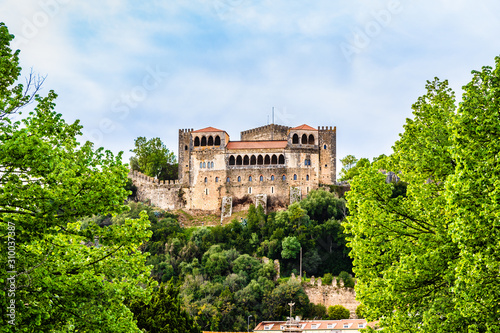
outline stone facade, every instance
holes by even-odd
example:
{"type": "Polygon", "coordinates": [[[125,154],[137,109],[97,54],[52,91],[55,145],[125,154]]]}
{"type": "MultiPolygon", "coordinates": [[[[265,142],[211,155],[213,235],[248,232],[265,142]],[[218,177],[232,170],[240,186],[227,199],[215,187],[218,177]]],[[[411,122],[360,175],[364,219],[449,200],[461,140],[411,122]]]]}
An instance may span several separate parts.
{"type": "Polygon", "coordinates": [[[342,305],[350,311],[350,318],[356,318],[356,309],[360,303],[355,299],[356,295],[354,289],[341,287],[337,286],[335,281],[330,285],[321,285],[321,279],[315,283],[311,279],[311,283],[303,286],[305,291],[311,303],[322,304],[327,308],[334,305],[342,305]]]}
{"type": "Polygon", "coordinates": [[[265,198],[267,202],[264,208],[271,210],[284,208],[292,202],[303,198],[312,190],[318,188],[320,184],[334,184],[336,179],[336,127],[326,127],[313,128],[305,124],[294,128],[273,124],[241,132],[241,141],[231,141],[228,135],[225,131],[210,127],[199,130],[185,129],[179,130],[178,160],[179,164],[179,180],[169,182],[159,182],[136,172],[129,174],[138,189],[138,200],[148,200],[153,204],[165,209],[178,209],[199,210],[220,214],[223,209],[223,198],[232,198],[233,211],[240,210],[238,206],[246,207],[250,204],[265,198]]]}

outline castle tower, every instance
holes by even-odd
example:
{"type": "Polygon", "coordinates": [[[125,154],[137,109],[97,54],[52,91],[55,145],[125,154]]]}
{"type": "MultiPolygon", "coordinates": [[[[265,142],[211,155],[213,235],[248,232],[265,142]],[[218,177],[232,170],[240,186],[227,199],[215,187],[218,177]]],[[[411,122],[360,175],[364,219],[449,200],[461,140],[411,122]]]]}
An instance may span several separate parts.
{"type": "Polygon", "coordinates": [[[319,159],[320,163],[319,182],[322,184],[334,184],[336,180],[336,127],[327,127],[323,126],[318,128],[319,140],[319,159]]]}
{"type": "Polygon", "coordinates": [[[179,129],[179,138],[178,143],[179,141],[178,154],[178,177],[180,184],[184,184],[189,185],[189,171],[191,166],[190,163],[190,157],[193,146],[191,139],[191,133],[194,129],[179,129]]]}

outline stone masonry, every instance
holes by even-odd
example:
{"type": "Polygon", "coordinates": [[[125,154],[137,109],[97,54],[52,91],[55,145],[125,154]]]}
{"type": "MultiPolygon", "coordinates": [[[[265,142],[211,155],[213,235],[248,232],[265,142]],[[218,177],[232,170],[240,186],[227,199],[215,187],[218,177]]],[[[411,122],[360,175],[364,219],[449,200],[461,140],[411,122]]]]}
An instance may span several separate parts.
{"type": "Polygon", "coordinates": [[[269,210],[284,208],[292,202],[302,199],[312,190],[318,188],[321,184],[330,185],[336,182],[336,127],[326,127],[313,128],[305,124],[294,128],[272,124],[241,132],[241,141],[231,141],[229,136],[225,131],[210,127],[198,130],[188,129],[179,130],[178,160],[179,164],[179,178],[175,181],[161,182],[137,172],[131,172],[129,176],[138,189],[138,199],[142,201],[146,200],[163,209],[176,209],[199,210],[209,213],[221,214],[223,209],[225,214],[229,211],[238,211],[252,203],[266,201],[264,206],[269,210]],[[228,202],[232,202],[232,210],[223,207],[223,200],[226,207],[228,202]]]}

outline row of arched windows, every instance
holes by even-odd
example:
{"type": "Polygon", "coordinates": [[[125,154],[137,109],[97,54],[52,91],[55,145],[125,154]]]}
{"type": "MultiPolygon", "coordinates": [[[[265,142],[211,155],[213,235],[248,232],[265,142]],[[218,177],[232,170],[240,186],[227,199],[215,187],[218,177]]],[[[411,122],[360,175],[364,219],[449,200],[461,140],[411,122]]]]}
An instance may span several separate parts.
{"type": "Polygon", "coordinates": [[[218,135],[214,137],[210,135],[208,138],[205,136],[199,137],[195,137],[194,140],[194,145],[195,147],[200,146],[220,146],[221,142],[220,136],[218,135]]]}
{"type": "MultiPolygon", "coordinates": [[[[264,178],[261,174],[259,177],[259,181],[261,182],[264,181],[264,178]]],[[[252,176],[250,175],[248,178],[248,182],[252,182],[253,180],[252,176]]],[[[237,178],[237,182],[241,182],[242,180],[241,176],[238,176],[237,178]]],[[[273,181],[275,180],[275,176],[273,175],[271,175],[270,180],[273,181]]],[[[230,183],[231,181],[230,177],[227,177],[226,180],[227,183],[230,183]]],[[[282,180],[285,181],[286,179],[286,175],[282,175],[282,180]]],[[[294,175],[295,177],[297,176],[295,175],[294,175]]]]}
{"type": "MultiPolygon", "coordinates": [[[[264,176],[262,175],[259,176],[259,180],[260,182],[264,181],[264,176]]],[[[253,181],[253,177],[250,175],[248,178],[248,182],[252,182],[253,181]]],[[[240,176],[237,177],[237,182],[241,182],[242,181],[242,177],[240,176]]],[[[298,179],[297,174],[294,174],[293,176],[293,180],[297,180],[298,179]]],[[[227,177],[226,179],[226,183],[230,183],[231,181],[230,177],[227,177]]],[[[275,180],[275,176],[273,175],[271,175],[270,180],[273,181],[275,180]]],[[[284,181],[286,181],[286,175],[282,175],[281,178],[284,181]]],[[[204,180],[205,183],[207,183],[209,178],[205,177],[204,180]]],[[[219,182],[219,177],[215,177],[215,182],[219,182]]],[[[306,175],[306,180],[309,181],[309,175],[306,175]]]]}
{"type": "Polygon", "coordinates": [[[229,158],[229,165],[268,165],[285,164],[285,158],[283,154],[280,154],[278,157],[276,154],[270,155],[272,156],[266,154],[265,156],[261,155],[256,156],[254,155],[249,156],[247,155],[242,156],[240,155],[235,156],[231,155],[229,158]]]}
{"type": "Polygon", "coordinates": [[[214,162],[200,162],[200,169],[203,168],[214,168],[214,162]]]}
{"type": "Polygon", "coordinates": [[[305,144],[314,145],[315,141],[314,135],[311,134],[308,136],[305,134],[304,133],[300,139],[300,143],[298,134],[294,134],[292,137],[292,144],[300,144],[298,143],[305,144]]]}

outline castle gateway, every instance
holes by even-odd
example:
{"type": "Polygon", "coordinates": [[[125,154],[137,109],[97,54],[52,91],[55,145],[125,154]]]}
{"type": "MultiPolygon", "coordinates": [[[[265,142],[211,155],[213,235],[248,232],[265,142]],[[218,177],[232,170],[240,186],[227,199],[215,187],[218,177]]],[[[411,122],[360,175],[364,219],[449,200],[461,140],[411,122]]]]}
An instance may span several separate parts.
{"type": "Polygon", "coordinates": [[[290,127],[272,124],[241,132],[241,141],[231,141],[229,135],[223,130],[209,127],[198,130],[179,130],[179,149],[178,153],[179,177],[178,181],[159,181],[135,172],[129,174],[138,188],[138,200],[151,200],[151,203],[165,209],[179,209],[200,210],[219,213],[223,216],[231,216],[232,207],[252,202],[273,209],[286,206],[305,197],[308,192],[322,184],[333,184],[336,179],[336,127],[320,127],[316,129],[305,124],[297,127],[290,127]]]}

